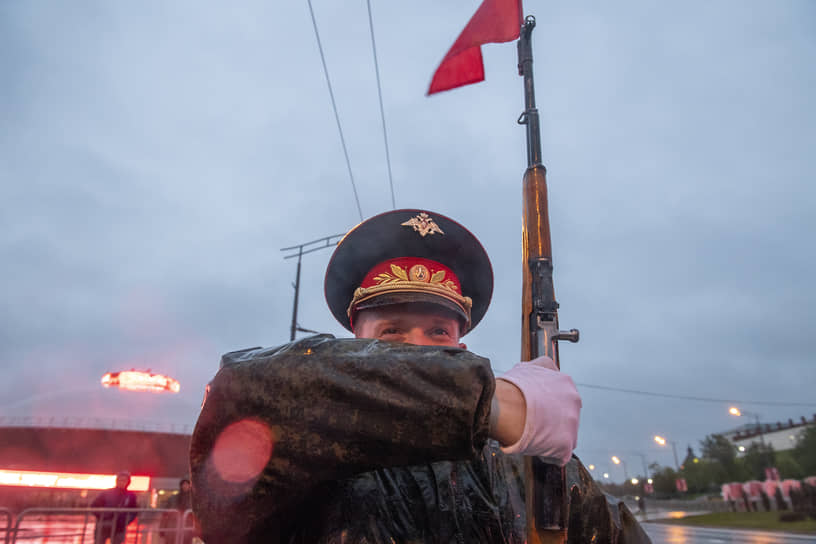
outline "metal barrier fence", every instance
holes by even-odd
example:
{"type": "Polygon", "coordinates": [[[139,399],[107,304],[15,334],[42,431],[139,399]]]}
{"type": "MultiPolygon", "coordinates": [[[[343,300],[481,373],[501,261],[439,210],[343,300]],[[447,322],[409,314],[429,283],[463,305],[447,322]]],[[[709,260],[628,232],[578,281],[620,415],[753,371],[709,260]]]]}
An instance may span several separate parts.
{"type": "Polygon", "coordinates": [[[189,423],[108,418],[63,416],[0,416],[0,427],[39,427],[99,429],[157,432],[188,435],[192,434],[194,425],[189,423]]]}
{"type": "Polygon", "coordinates": [[[194,532],[194,519],[190,510],[183,512],[173,509],[95,508],[32,508],[21,511],[12,524],[13,517],[7,509],[0,509],[0,515],[6,514],[8,521],[5,544],[107,544],[191,544],[194,532]]]}
{"type": "Polygon", "coordinates": [[[179,537],[175,542],[175,544],[192,544],[193,538],[192,538],[195,532],[195,519],[192,510],[188,509],[183,514],[180,521],[179,532],[179,537]]]}
{"type": "Polygon", "coordinates": [[[3,542],[5,544],[9,544],[10,540],[11,526],[12,526],[13,518],[11,511],[7,508],[0,508],[0,515],[5,520],[5,524],[0,531],[0,542],[3,542]]]}

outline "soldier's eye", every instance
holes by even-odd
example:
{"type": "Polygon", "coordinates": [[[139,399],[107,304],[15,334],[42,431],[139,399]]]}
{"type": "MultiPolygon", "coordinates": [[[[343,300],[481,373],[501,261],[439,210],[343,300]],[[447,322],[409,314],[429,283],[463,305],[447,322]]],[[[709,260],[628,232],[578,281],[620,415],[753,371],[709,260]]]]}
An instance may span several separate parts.
{"type": "Polygon", "coordinates": [[[449,332],[446,329],[442,328],[437,328],[433,330],[432,334],[437,335],[449,336],[449,332]]]}
{"type": "Polygon", "coordinates": [[[393,327],[389,327],[382,330],[380,334],[383,335],[391,335],[398,334],[399,332],[397,328],[393,327]]]}

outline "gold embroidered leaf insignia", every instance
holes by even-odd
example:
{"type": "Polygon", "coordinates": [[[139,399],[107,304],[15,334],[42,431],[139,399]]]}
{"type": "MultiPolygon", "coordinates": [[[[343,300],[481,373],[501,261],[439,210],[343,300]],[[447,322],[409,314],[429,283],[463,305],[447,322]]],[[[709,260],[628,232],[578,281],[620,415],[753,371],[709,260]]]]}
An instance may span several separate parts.
{"type": "Polygon", "coordinates": [[[391,263],[391,270],[393,274],[399,278],[404,281],[409,281],[408,275],[406,271],[398,266],[391,263]]]}
{"type": "Polygon", "coordinates": [[[386,273],[382,273],[377,275],[374,279],[378,284],[389,283],[397,280],[396,279],[396,278],[386,273]]]}

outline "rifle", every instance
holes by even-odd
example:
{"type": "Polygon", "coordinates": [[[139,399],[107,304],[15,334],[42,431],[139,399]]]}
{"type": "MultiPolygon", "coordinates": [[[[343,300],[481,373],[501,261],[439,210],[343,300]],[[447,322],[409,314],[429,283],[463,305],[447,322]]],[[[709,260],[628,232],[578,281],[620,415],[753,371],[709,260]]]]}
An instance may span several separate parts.
{"type": "MultiPolygon", "coordinates": [[[[527,16],[522,26],[518,47],[518,72],[524,79],[525,109],[517,122],[526,126],[528,165],[523,178],[523,210],[522,251],[523,267],[521,360],[528,361],[543,355],[550,356],[560,369],[557,341],[562,340],[577,342],[579,338],[578,330],[559,331],[557,314],[558,304],[555,299],[552,271],[552,256],[547,199],[546,170],[541,161],[541,148],[539,118],[535,103],[532,63],[531,33],[535,25],[535,17],[527,16]]],[[[565,542],[567,523],[567,495],[564,468],[545,463],[536,457],[524,457],[527,536],[528,544],[552,544],[565,542]]]]}

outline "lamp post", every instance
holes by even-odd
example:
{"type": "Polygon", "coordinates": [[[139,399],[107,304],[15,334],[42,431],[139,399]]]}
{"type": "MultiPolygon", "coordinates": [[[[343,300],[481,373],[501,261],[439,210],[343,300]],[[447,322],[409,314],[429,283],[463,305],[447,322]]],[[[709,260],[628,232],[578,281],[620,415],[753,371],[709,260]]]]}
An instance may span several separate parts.
{"type": "Polygon", "coordinates": [[[679,465],[676,450],[676,442],[667,440],[668,439],[658,435],[654,435],[654,441],[660,445],[665,446],[667,442],[671,443],[677,473],[680,469],[679,465]]]}
{"type": "Polygon", "coordinates": [[[761,458],[763,461],[763,469],[773,465],[772,459],[768,459],[768,452],[764,440],[762,428],[760,421],[760,414],[745,410],[741,410],[733,406],[729,408],[729,414],[737,417],[746,416],[753,416],[755,420],[756,428],[760,441],[762,453],[761,454],[761,458]]]}
{"type": "Polygon", "coordinates": [[[622,465],[624,472],[625,480],[627,481],[629,480],[628,473],[626,467],[626,465],[624,461],[618,457],[613,455],[611,459],[616,465],[618,464],[622,465]]]}
{"type": "Polygon", "coordinates": [[[763,447],[765,446],[762,429],[760,422],[760,414],[757,413],[739,409],[735,407],[729,407],[729,414],[739,417],[742,416],[753,416],[755,419],[756,427],[761,443],[763,447]]]}
{"type": "Polygon", "coordinates": [[[634,453],[641,458],[643,466],[644,474],[644,478],[649,479],[650,477],[648,466],[646,460],[645,455],[641,453],[634,453]]]}

